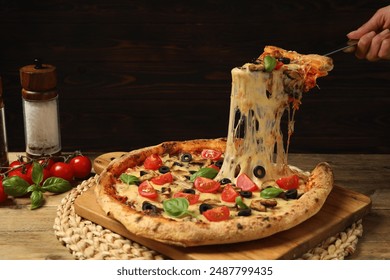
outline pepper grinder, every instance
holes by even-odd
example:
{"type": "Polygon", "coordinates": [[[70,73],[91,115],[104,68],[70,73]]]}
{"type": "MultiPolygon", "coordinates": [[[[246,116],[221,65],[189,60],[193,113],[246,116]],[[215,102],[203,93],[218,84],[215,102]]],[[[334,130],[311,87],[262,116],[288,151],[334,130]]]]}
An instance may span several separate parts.
{"type": "Polygon", "coordinates": [[[35,59],[35,64],[25,66],[20,69],[20,77],[22,89],[22,93],[24,121],[26,152],[27,156],[34,158],[45,156],[59,155],[61,152],[61,141],[59,121],[58,102],[57,84],[56,67],[48,64],[42,64],[41,60],[35,59]]]}
{"type": "Polygon", "coordinates": [[[0,169],[2,170],[9,165],[8,153],[8,149],[6,132],[5,115],[3,98],[2,85],[2,80],[0,76],[0,169]]]}

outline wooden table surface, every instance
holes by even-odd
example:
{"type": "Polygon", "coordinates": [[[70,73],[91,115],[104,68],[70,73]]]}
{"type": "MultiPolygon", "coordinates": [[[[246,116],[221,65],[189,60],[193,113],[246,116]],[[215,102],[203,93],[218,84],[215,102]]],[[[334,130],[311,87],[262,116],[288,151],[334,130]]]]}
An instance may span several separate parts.
{"type": "MultiPolygon", "coordinates": [[[[372,208],[370,212],[363,220],[363,236],[359,240],[356,252],[347,259],[390,259],[390,155],[369,154],[365,155],[349,154],[344,155],[336,154],[290,154],[289,163],[308,170],[315,166],[318,162],[327,161],[333,168],[335,176],[335,184],[356,191],[371,197],[372,201],[372,208]]],[[[68,250],[56,238],[53,228],[57,207],[62,199],[67,193],[57,195],[45,196],[46,202],[44,206],[35,210],[30,210],[29,198],[10,198],[4,203],[0,204],[0,259],[9,259],[13,260],[24,259],[65,259],[70,260],[74,258],[68,250]]],[[[19,153],[9,153],[9,157],[12,161],[19,153]]],[[[92,160],[99,154],[87,154],[92,160]]]]}

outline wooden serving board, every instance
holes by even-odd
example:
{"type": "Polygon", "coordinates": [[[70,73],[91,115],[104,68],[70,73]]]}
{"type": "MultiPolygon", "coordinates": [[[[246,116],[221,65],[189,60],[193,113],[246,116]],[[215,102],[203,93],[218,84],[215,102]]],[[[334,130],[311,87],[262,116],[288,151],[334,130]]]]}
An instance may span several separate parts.
{"type": "Polygon", "coordinates": [[[291,229],[260,240],[226,245],[216,245],[193,247],[186,248],[164,244],[153,240],[134,235],[128,231],[117,221],[110,217],[105,215],[97,202],[92,188],[77,197],[74,203],[76,213],[82,217],[102,226],[127,238],[143,245],[173,259],[185,259],[204,260],[211,259],[215,260],[238,259],[292,259],[297,258],[312,248],[316,246],[322,241],[344,230],[353,223],[361,218],[368,213],[371,207],[371,202],[370,198],[364,195],[341,187],[335,186],[320,212],[308,220],[297,226],[291,229]]]}

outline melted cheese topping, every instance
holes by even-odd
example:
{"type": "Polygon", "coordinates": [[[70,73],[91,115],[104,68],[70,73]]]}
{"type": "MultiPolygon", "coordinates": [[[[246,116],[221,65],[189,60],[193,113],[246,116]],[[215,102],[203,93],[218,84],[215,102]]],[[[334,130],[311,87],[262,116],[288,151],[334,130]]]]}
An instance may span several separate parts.
{"type": "MultiPolygon", "coordinates": [[[[158,171],[148,170],[146,172],[143,166],[139,166],[127,169],[126,174],[135,176],[142,181],[148,180],[149,182],[158,193],[158,197],[153,200],[143,197],[138,192],[138,186],[135,184],[129,185],[118,180],[115,186],[118,195],[126,197],[128,206],[137,211],[142,211],[143,202],[147,201],[155,206],[160,210],[159,215],[170,219],[183,220],[183,219],[196,221],[209,222],[200,212],[199,205],[202,203],[210,204],[214,207],[219,206],[226,206],[230,208],[230,217],[235,217],[241,209],[236,206],[235,202],[226,202],[221,199],[221,190],[225,187],[222,185],[219,191],[215,193],[203,193],[193,188],[193,184],[187,178],[200,169],[209,166],[213,163],[211,160],[203,159],[199,154],[192,154],[193,158],[192,162],[180,162],[180,155],[170,155],[166,154],[162,156],[163,164],[169,168],[173,178],[173,182],[162,185],[155,184],[149,179],[162,175],[158,171]],[[181,192],[185,189],[193,189],[199,196],[199,201],[195,204],[189,206],[188,211],[192,212],[196,218],[192,216],[188,215],[177,217],[169,216],[163,209],[163,201],[172,198],[175,193],[181,192]]],[[[290,200],[280,198],[274,198],[277,202],[276,207],[265,207],[260,212],[252,207],[252,215],[267,217],[271,215],[276,211],[283,211],[299,200],[294,199],[290,200]]],[[[259,190],[254,192],[251,198],[242,198],[243,202],[249,207],[253,201],[259,202],[261,200],[267,200],[260,197],[261,190],[267,187],[278,187],[275,180],[268,180],[259,185],[259,190]]],[[[298,191],[300,196],[304,193],[305,187],[305,182],[301,179],[298,191]]]]}

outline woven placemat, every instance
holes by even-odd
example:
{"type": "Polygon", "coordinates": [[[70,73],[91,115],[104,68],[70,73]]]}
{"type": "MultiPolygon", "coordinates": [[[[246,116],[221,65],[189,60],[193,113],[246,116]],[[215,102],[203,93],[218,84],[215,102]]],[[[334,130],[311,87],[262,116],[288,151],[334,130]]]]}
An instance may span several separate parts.
{"type": "MultiPolygon", "coordinates": [[[[67,196],[63,198],[57,210],[57,215],[53,226],[55,235],[62,244],[68,248],[71,253],[75,258],[80,260],[89,259],[105,259],[146,260],[163,260],[169,258],[157,252],[135,242],[121,236],[76,214],[73,206],[76,198],[95,184],[98,174],[96,176],[84,181],[75,188],[71,190],[67,196]]],[[[344,259],[355,252],[359,237],[361,237],[363,232],[363,228],[361,220],[356,222],[344,231],[337,234],[327,239],[300,257],[299,259],[312,260],[316,259],[321,260],[335,259],[340,260],[344,259]]]]}

